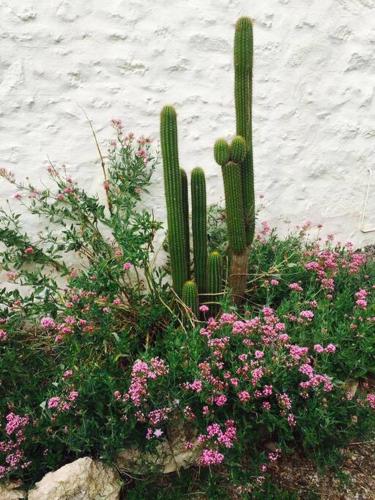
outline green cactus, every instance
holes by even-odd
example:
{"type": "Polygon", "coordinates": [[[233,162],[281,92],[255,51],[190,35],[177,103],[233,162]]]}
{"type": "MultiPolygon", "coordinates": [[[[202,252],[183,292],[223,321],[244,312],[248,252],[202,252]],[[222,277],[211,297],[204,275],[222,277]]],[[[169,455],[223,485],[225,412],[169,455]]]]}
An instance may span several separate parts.
{"type": "Polygon", "coordinates": [[[160,122],[161,148],[163,161],[164,183],[167,211],[168,235],[169,249],[171,264],[171,271],[174,289],[179,296],[181,296],[183,284],[187,281],[188,277],[187,255],[185,238],[184,213],[181,179],[181,175],[179,166],[177,132],[177,118],[175,110],[172,106],[166,106],[162,109],[160,122]]]}
{"type": "Polygon", "coordinates": [[[182,195],[183,211],[184,235],[185,240],[186,260],[188,277],[190,280],[190,242],[189,219],[189,211],[188,188],[188,182],[187,175],[184,169],[180,168],[181,180],[182,195]]]}
{"type": "Polygon", "coordinates": [[[239,164],[229,161],[226,165],[222,166],[222,171],[226,204],[227,229],[228,235],[228,239],[230,248],[234,254],[240,254],[246,250],[246,236],[244,218],[244,212],[242,195],[241,174],[241,167],[239,164]]]}
{"type": "Polygon", "coordinates": [[[241,17],[236,24],[234,48],[235,90],[236,124],[237,134],[245,139],[246,145],[246,156],[242,163],[242,183],[246,236],[247,245],[251,244],[254,238],[255,222],[255,206],[254,185],[253,162],[252,125],[252,83],[253,61],[253,31],[252,20],[247,17],[241,17]]]}
{"type": "Polygon", "coordinates": [[[230,147],[230,160],[236,163],[241,164],[245,158],[246,154],[246,143],[243,137],[239,136],[235,136],[232,141],[230,147]]]}
{"type": "Polygon", "coordinates": [[[215,142],[214,149],[214,153],[215,161],[221,166],[225,165],[230,159],[230,149],[229,145],[225,139],[219,139],[215,142]]]}
{"type": "Polygon", "coordinates": [[[207,212],[206,189],[205,175],[203,169],[198,167],[193,169],[191,176],[191,194],[192,216],[193,249],[194,259],[194,265],[195,279],[197,283],[199,294],[206,294],[207,282],[207,212]]]}
{"type": "MultiPolygon", "coordinates": [[[[209,254],[208,261],[208,298],[210,302],[217,302],[221,296],[219,295],[222,291],[222,283],[223,279],[222,274],[222,257],[218,251],[214,251],[209,254]]],[[[217,314],[219,307],[217,304],[209,304],[210,311],[213,315],[217,314]]]]}
{"type": "Polygon", "coordinates": [[[198,314],[199,305],[198,296],[198,289],[196,283],[190,280],[184,283],[182,290],[182,300],[185,304],[192,312],[196,317],[198,314]]]}

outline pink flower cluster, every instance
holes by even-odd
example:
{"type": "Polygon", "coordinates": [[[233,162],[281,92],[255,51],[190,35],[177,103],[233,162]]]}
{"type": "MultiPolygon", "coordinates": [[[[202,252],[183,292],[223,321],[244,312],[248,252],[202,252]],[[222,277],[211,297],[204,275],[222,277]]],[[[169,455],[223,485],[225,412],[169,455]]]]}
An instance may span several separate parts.
{"type": "Polygon", "coordinates": [[[331,343],[327,345],[325,349],[321,344],[315,344],[314,347],[314,351],[318,353],[335,353],[336,351],[336,346],[333,344],[331,343]]]}
{"type": "MultiPolygon", "coordinates": [[[[161,377],[165,376],[168,372],[168,368],[163,359],[156,357],[147,362],[138,360],[133,364],[130,385],[128,391],[124,393],[116,390],[113,395],[115,399],[122,402],[130,402],[135,412],[135,416],[138,422],[143,423],[147,422],[151,427],[147,428],[146,437],[148,440],[154,437],[161,437],[164,432],[160,429],[153,428],[168,420],[168,416],[172,410],[171,406],[149,410],[148,407],[149,385],[150,381],[154,381],[161,377]]],[[[124,421],[128,417],[124,415],[124,421]]]]}
{"type": "Polygon", "coordinates": [[[199,461],[200,465],[205,466],[217,465],[222,463],[224,459],[224,455],[216,450],[210,449],[204,449],[202,452],[200,458],[199,456],[199,461]]]}
{"type": "Polygon", "coordinates": [[[139,407],[148,394],[148,380],[155,380],[159,377],[166,375],[168,372],[168,368],[163,360],[159,358],[152,358],[149,364],[138,359],[134,364],[132,368],[131,382],[127,393],[123,399],[130,399],[134,405],[134,406],[139,407]]]}
{"type": "Polygon", "coordinates": [[[359,290],[359,291],[355,293],[356,300],[356,304],[358,307],[359,308],[365,310],[367,309],[367,300],[368,293],[366,290],[362,289],[359,290]]]}
{"type": "Polygon", "coordinates": [[[375,393],[371,393],[367,395],[367,398],[366,398],[369,405],[372,409],[375,409],[375,393]]]}
{"type": "Polygon", "coordinates": [[[312,311],[308,310],[304,310],[300,312],[300,317],[308,321],[312,321],[312,320],[314,317],[314,313],[312,311]]]}
{"type": "Polygon", "coordinates": [[[26,460],[22,446],[25,440],[25,435],[24,433],[25,429],[29,423],[29,416],[21,416],[12,412],[6,415],[6,422],[5,431],[8,437],[5,441],[0,441],[0,455],[4,455],[4,465],[0,464],[0,479],[8,474],[17,470],[26,468],[32,463],[26,460]]]}
{"type": "Polygon", "coordinates": [[[72,407],[79,395],[78,391],[73,389],[65,397],[55,396],[52,397],[48,400],[47,405],[48,409],[53,410],[60,413],[61,412],[69,411],[72,407]]]}
{"type": "Polygon", "coordinates": [[[303,290],[302,286],[298,283],[293,283],[289,284],[289,289],[293,290],[292,291],[300,292],[304,291],[303,290]]]}
{"type": "Polygon", "coordinates": [[[213,448],[204,448],[199,458],[199,463],[204,466],[216,465],[222,463],[224,459],[224,455],[216,450],[217,447],[232,448],[235,440],[236,440],[237,431],[233,420],[228,420],[224,423],[225,427],[224,431],[218,423],[214,423],[207,425],[206,434],[202,434],[198,436],[197,443],[204,444],[210,443],[213,448]]]}

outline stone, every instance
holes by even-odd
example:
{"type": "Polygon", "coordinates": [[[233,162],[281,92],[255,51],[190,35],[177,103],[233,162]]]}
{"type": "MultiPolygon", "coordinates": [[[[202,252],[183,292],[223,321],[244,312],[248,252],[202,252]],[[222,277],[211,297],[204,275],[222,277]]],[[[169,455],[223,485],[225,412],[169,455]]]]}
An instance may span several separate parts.
{"type": "Polygon", "coordinates": [[[46,474],[35,486],[28,494],[28,500],[119,500],[121,488],[121,481],[117,472],[108,466],[103,464],[88,457],[84,457],[65,465],[56,471],[46,474]]]}
{"type": "Polygon", "coordinates": [[[131,448],[122,450],[117,457],[116,464],[120,472],[129,472],[135,474],[146,474],[152,471],[166,474],[177,472],[181,469],[185,469],[197,464],[197,460],[200,452],[201,446],[196,439],[190,441],[192,445],[191,449],[186,449],[187,436],[182,426],[171,427],[169,430],[168,440],[164,440],[159,443],[153,453],[149,452],[145,453],[137,448],[131,448]]]}
{"type": "Polygon", "coordinates": [[[20,482],[9,482],[4,484],[0,484],[0,500],[21,500],[26,499],[26,492],[23,490],[19,489],[20,487],[20,482]]]}

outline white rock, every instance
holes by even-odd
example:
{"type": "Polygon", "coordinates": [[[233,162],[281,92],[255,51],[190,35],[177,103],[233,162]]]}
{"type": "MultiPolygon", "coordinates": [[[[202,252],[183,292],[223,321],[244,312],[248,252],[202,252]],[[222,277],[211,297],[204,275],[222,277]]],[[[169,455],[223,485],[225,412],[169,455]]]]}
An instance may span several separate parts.
{"type": "Polygon", "coordinates": [[[28,500],[118,500],[120,497],[121,481],[117,472],[105,465],[88,457],[85,457],[68,464],[53,472],[47,474],[29,493],[28,500]]]}

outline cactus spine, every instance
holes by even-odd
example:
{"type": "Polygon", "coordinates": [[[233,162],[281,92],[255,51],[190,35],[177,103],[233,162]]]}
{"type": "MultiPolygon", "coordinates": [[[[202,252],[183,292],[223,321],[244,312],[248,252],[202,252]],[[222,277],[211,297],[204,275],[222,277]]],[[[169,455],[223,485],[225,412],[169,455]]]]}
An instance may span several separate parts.
{"type": "Polygon", "coordinates": [[[184,230],[184,216],[181,177],[178,154],[177,129],[177,120],[176,113],[173,107],[169,106],[165,106],[161,113],[160,131],[161,137],[161,146],[163,161],[164,183],[167,211],[168,235],[169,248],[171,264],[171,271],[174,288],[177,294],[181,296],[183,284],[187,281],[188,277],[186,256],[187,256],[184,230]]]}
{"type": "MultiPolygon", "coordinates": [[[[222,291],[222,257],[218,251],[214,251],[209,254],[208,261],[208,297],[210,302],[217,302],[219,298],[219,295],[222,291]]],[[[217,314],[219,307],[217,304],[209,304],[211,314],[217,314]]]]}
{"type": "Polygon", "coordinates": [[[199,293],[202,294],[206,293],[207,285],[207,211],[205,175],[203,169],[196,167],[191,174],[191,193],[192,215],[192,225],[193,243],[194,263],[195,279],[197,283],[199,293]]]}
{"type": "Polygon", "coordinates": [[[189,280],[184,283],[182,290],[182,299],[185,304],[192,312],[196,317],[198,314],[199,305],[198,298],[198,291],[197,286],[195,282],[189,280]]]}
{"type": "Polygon", "coordinates": [[[189,211],[188,188],[188,182],[187,175],[184,169],[180,168],[181,180],[182,195],[183,213],[184,233],[185,243],[186,257],[187,273],[189,279],[190,277],[190,244],[189,221],[189,211]]]}
{"type": "Polygon", "coordinates": [[[253,28],[251,19],[247,17],[242,17],[237,21],[235,33],[234,46],[235,93],[236,122],[237,134],[245,139],[246,147],[246,155],[242,163],[242,179],[243,199],[247,245],[251,244],[254,236],[255,224],[255,208],[253,162],[252,125],[252,84],[253,62],[253,28]]]}

